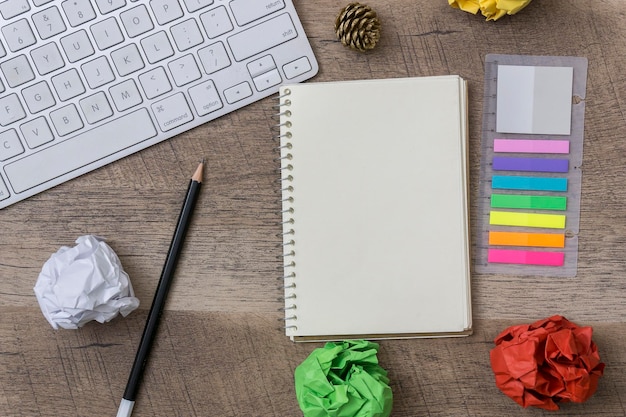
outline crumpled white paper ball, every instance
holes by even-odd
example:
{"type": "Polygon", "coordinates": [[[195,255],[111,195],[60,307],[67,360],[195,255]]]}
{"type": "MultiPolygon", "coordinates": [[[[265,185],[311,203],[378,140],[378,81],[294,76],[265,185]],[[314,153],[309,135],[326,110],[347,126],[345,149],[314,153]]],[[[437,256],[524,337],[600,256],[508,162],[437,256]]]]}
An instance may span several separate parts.
{"type": "Polygon", "coordinates": [[[76,329],[93,320],[103,323],[109,321],[120,314],[125,317],[139,306],[139,301],[135,296],[128,274],[124,271],[119,259],[113,250],[101,238],[91,235],[86,235],[78,238],[74,247],[61,247],[43,266],[34,289],[42,311],[53,328],[76,329]]]}

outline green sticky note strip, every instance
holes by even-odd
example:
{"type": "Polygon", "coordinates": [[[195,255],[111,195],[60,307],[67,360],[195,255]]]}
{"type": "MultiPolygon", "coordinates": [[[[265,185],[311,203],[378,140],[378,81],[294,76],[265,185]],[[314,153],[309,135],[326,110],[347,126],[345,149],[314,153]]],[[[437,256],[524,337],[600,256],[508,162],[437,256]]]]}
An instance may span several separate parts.
{"type": "Polygon", "coordinates": [[[566,210],[567,201],[567,197],[561,196],[550,196],[528,195],[498,194],[491,194],[491,207],[498,208],[527,209],[550,210],[566,210]]]}
{"type": "Polygon", "coordinates": [[[329,342],[322,348],[315,349],[295,370],[295,389],[298,402],[305,417],[389,417],[392,407],[392,393],[386,371],[378,363],[377,353],[379,345],[375,343],[361,340],[339,342],[329,342]]]}

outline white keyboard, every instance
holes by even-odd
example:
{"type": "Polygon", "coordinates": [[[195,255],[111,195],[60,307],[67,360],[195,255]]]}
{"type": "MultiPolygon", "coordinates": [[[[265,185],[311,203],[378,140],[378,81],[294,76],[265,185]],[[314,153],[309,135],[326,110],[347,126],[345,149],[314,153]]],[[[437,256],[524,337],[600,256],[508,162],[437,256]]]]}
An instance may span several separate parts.
{"type": "Polygon", "coordinates": [[[317,74],[318,66],[291,0],[9,0],[0,3],[0,204],[2,208],[275,93],[281,83],[303,81],[317,74]]]}

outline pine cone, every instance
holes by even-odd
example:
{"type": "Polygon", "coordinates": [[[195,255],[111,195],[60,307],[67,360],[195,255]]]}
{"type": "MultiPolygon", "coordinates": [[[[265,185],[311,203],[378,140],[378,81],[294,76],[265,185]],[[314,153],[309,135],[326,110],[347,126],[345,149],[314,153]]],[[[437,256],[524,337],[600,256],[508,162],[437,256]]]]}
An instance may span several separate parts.
{"type": "Polygon", "coordinates": [[[335,23],[335,29],[337,37],[344,45],[356,50],[363,51],[373,49],[380,38],[380,22],[375,12],[368,6],[357,3],[352,3],[343,8],[337,17],[335,23]]]}

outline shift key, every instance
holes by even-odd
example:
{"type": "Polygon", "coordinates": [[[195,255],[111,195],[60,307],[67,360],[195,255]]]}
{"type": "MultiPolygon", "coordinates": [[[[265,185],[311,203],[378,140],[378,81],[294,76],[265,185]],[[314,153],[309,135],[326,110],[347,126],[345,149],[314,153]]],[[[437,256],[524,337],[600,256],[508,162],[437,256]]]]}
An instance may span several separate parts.
{"type": "Polygon", "coordinates": [[[277,45],[284,43],[297,37],[298,35],[289,14],[285,13],[229,37],[228,42],[234,56],[237,61],[241,61],[259,53],[270,49],[277,45]]]}

